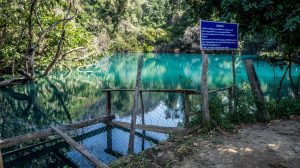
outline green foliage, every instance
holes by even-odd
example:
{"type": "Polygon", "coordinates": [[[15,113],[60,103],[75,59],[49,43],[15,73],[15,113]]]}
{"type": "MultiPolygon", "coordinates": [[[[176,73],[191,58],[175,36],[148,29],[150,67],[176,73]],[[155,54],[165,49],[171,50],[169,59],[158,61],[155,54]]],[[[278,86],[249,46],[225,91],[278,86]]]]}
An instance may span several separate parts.
{"type": "MultiPolygon", "coordinates": [[[[218,93],[210,96],[209,107],[211,118],[212,123],[206,129],[212,129],[217,126],[223,129],[230,130],[236,125],[241,124],[247,124],[256,122],[260,120],[255,104],[253,97],[249,94],[249,90],[246,88],[239,91],[237,96],[235,99],[227,97],[227,95],[223,93],[218,93]],[[229,98],[228,102],[223,100],[228,98],[229,98]],[[236,103],[235,105],[234,100],[236,103]]],[[[266,102],[266,104],[272,119],[288,118],[292,115],[300,115],[300,99],[287,98],[286,99],[276,100],[272,99],[266,102]]],[[[190,123],[192,126],[202,124],[202,114],[200,110],[190,123]]]]}
{"type": "MultiPolygon", "coordinates": [[[[62,53],[78,47],[84,47],[84,51],[71,53],[68,58],[58,62],[70,66],[92,62],[100,53],[108,51],[113,52],[172,52],[176,50],[185,51],[199,51],[198,38],[198,20],[202,19],[218,21],[237,22],[239,26],[241,49],[247,52],[256,54],[261,51],[271,53],[277,52],[280,57],[289,58],[295,58],[299,49],[300,4],[295,0],[274,1],[270,0],[257,1],[249,0],[242,1],[234,0],[144,0],[137,1],[131,0],[87,0],[85,1],[75,1],[78,12],[76,18],[67,24],[65,40],[62,53]],[[79,62],[75,60],[94,51],[98,51],[89,58],[79,62]]],[[[2,1],[0,3],[0,61],[0,72],[9,73],[24,66],[24,56],[27,52],[30,38],[29,30],[30,3],[26,0],[2,1]]],[[[44,29],[65,16],[68,6],[68,1],[54,1],[38,0],[35,9],[44,29]]],[[[36,55],[37,67],[45,67],[53,60],[61,34],[62,22],[46,36],[36,55]]],[[[36,16],[33,16],[33,41],[36,41],[41,32],[36,16]]],[[[75,9],[71,10],[71,15],[75,15],[75,9]]]]}
{"type": "Polygon", "coordinates": [[[272,100],[271,101],[267,103],[270,114],[272,119],[280,118],[284,118],[288,117],[292,115],[300,115],[300,100],[298,99],[282,99],[278,101],[272,100]]]}

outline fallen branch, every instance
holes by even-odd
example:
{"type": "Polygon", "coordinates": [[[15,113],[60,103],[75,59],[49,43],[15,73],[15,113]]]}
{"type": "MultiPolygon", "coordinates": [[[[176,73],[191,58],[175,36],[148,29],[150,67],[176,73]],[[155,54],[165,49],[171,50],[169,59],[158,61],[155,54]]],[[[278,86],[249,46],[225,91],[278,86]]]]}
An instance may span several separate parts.
{"type": "Polygon", "coordinates": [[[73,49],[72,49],[62,54],[60,59],[58,60],[60,61],[64,60],[67,55],[73,52],[77,52],[77,51],[85,49],[84,47],[78,47],[73,49]]]}
{"type": "Polygon", "coordinates": [[[21,77],[23,78],[15,78],[7,80],[1,81],[0,84],[0,88],[2,87],[11,86],[24,83],[25,82],[29,79],[25,77],[21,77]]]}

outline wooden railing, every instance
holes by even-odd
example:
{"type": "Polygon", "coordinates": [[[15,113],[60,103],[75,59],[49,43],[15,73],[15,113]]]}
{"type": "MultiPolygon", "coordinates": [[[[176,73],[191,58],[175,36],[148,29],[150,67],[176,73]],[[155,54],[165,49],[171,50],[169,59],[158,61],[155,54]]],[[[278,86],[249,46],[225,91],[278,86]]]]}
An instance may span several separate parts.
{"type": "Polygon", "coordinates": [[[17,136],[10,138],[0,140],[0,168],[4,168],[1,150],[3,148],[7,148],[12,146],[21,144],[32,141],[33,140],[44,138],[53,135],[58,135],[62,137],[66,142],[81,153],[97,167],[100,167],[107,168],[108,166],[98,160],[95,160],[95,157],[92,155],[86,150],[71,138],[67,136],[64,132],[70,131],[88,126],[99,123],[108,123],[115,119],[115,115],[106,115],[97,118],[80,122],[72,124],[60,126],[59,127],[44,129],[36,132],[30,133],[23,135],[17,136]]]}

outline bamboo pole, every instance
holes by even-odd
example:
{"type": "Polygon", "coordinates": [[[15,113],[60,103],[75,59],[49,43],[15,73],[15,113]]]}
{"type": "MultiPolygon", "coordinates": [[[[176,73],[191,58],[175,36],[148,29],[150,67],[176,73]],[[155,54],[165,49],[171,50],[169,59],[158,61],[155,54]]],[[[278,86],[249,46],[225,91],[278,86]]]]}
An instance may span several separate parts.
{"type": "Polygon", "coordinates": [[[83,155],[89,160],[98,168],[110,168],[107,165],[101,162],[93,155],[82,146],[74,140],[57,128],[56,127],[52,127],[53,130],[59,135],[71,146],[83,155]]]}
{"type": "Polygon", "coordinates": [[[138,65],[136,79],[136,84],[134,94],[134,98],[133,105],[131,111],[131,119],[130,134],[128,146],[128,153],[134,153],[134,148],[135,134],[136,116],[136,115],[138,111],[138,102],[140,89],[141,83],[141,76],[143,61],[143,55],[141,55],[138,60],[138,65]]]}
{"type": "Polygon", "coordinates": [[[203,117],[203,121],[205,124],[210,122],[209,104],[208,104],[209,99],[208,94],[207,79],[208,73],[208,55],[204,53],[206,52],[203,49],[202,52],[202,68],[201,85],[201,92],[203,104],[202,109],[203,117]]]}
{"type": "MultiPolygon", "coordinates": [[[[50,128],[43,130],[14,137],[5,139],[3,141],[5,142],[1,143],[0,144],[0,149],[2,148],[6,148],[11,146],[18,145],[22,143],[29,142],[33,140],[38,139],[52,135],[54,135],[55,134],[53,130],[50,128]]],[[[68,131],[81,128],[95,124],[103,122],[104,123],[108,122],[114,119],[116,117],[113,115],[104,115],[106,116],[97,117],[99,118],[84,121],[77,123],[67,125],[63,126],[60,126],[59,129],[63,131],[68,131]]]]}

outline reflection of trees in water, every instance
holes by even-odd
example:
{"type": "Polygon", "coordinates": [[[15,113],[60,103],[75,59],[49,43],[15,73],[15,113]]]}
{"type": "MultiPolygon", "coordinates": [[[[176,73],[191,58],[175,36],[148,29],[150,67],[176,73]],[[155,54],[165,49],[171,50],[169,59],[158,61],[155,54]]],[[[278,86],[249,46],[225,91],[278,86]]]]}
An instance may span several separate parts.
{"type": "MultiPolygon", "coordinates": [[[[137,65],[137,58],[135,54],[124,55],[120,54],[111,58],[108,72],[95,69],[91,72],[87,73],[74,71],[69,74],[65,72],[56,72],[48,78],[40,78],[36,84],[29,84],[8,89],[3,89],[0,91],[1,117],[1,126],[2,137],[6,137],[45,127],[53,123],[67,123],[95,117],[105,113],[105,98],[100,88],[133,88],[137,65]]],[[[164,54],[146,54],[145,57],[142,75],[142,89],[176,89],[189,88],[196,89],[200,87],[201,61],[199,55],[191,54],[184,55],[164,54]]],[[[210,56],[209,79],[211,88],[217,88],[229,86],[232,80],[231,69],[231,56],[210,56]]],[[[254,64],[264,93],[273,93],[283,72],[279,67],[274,68],[265,62],[260,61],[254,64]]],[[[178,98],[178,94],[156,93],[144,93],[145,112],[158,105],[163,100],[169,109],[176,109],[178,98]]],[[[123,116],[129,115],[133,99],[133,92],[113,92],[112,99],[113,110],[123,116]]],[[[243,66],[242,59],[238,56],[237,61],[237,83],[241,90],[244,86],[243,83],[248,83],[247,76],[243,66]]],[[[291,95],[292,90],[288,79],[285,79],[282,88],[282,93],[291,95]]],[[[196,96],[191,96],[192,112],[202,99],[196,96]]],[[[296,66],[293,66],[292,72],[299,72],[296,66]]],[[[172,116],[172,114],[167,109],[166,116],[172,116]]],[[[297,73],[292,73],[292,77],[296,77],[297,73]]]]}
{"type": "Polygon", "coordinates": [[[1,137],[6,138],[34,131],[47,127],[52,124],[66,124],[71,122],[74,120],[81,120],[81,117],[88,113],[80,109],[85,109],[84,107],[92,106],[98,103],[94,100],[101,101],[97,99],[100,91],[96,92],[94,88],[89,85],[81,83],[75,80],[46,78],[42,78],[36,83],[29,83],[18,87],[1,89],[0,92],[1,107],[0,112],[1,120],[1,137]]]}

